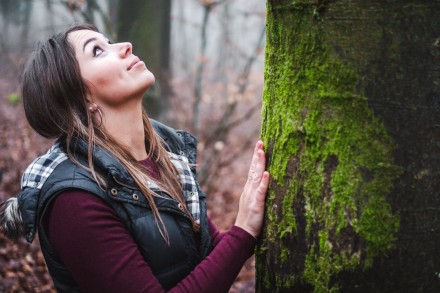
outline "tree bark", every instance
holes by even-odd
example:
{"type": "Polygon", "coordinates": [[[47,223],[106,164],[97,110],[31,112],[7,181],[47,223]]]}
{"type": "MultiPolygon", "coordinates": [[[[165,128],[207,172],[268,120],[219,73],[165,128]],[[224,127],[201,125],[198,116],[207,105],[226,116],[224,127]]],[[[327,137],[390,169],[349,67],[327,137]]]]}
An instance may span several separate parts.
{"type": "Polygon", "coordinates": [[[257,249],[257,292],[440,292],[440,195],[440,122],[440,101],[439,64],[440,58],[438,21],[440,17],[440,1],[354,0],[327,1],[323,0],[268,0],[267,5],[267,37],[262,119],[262,137],[268,149],[268,168],[271,174],[264,231],[257,249]]]}

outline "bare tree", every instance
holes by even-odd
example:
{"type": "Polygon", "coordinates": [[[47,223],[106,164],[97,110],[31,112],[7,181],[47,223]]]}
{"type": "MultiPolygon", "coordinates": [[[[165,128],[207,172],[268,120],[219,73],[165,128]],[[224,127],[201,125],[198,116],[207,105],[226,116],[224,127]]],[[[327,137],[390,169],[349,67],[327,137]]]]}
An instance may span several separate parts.
{"type": "MultiPolygon", "coordinates": [[[[243,67],[239,71],[235,63],[232,68],[222,64],[215,69],[214,76],[221,81],[224,91],[215,94],[221,98],[219,102],[215,103],[215,115],[209,110],[202,114],[201,109],[205,103],[203,97],[209,86],[209,81],[204,81],[209,75],[206,70],[208,59],[206,51],[209,40],[209,21],[210,15],[218,5],[223,5],[226,12],[224,16],[228,17],[227,8],[229,3],[225,1],[200,1],[203,8],[202,23],[200,29],[200,43],[198,63],[196,68],[194,86],[194,96],[191,123],[192,132],[199,138],[202,148],[203,164],[199,170],[199,179],[205,190],[210,191],[216,179],[224,168],[230,166],[255,140],[258,135],[258,125],[252,129],[247,137],[242,137],[240,144],[224,148],[230,144],[230,138],[236,128],[242,126],[252,118],[254,114],[260,110],[261,105],[258,98],[250,99],[246,98],[249,94],[247,90],[251,69],[261,52],[264,45],[265,29],[264,24],[253,48],[240,56],[243,67]],[[227,89],[232,87],[232,83],[236,88],[232,91],[227,89]],[[229,75],[234,77],[228,79],[229,75]]],[[[226,22],[228,22],[227,17],[222,23],[227,31],[223,33],[222,48],[215,53],[227,55],[231,47],[236,51],[239,51],[229,39],[226,22]]],[[[229,55],[226,59],[230,60],[232,55],[229,55]]],[[[219,60],[223,60],[220,56],[219,60]]]]}

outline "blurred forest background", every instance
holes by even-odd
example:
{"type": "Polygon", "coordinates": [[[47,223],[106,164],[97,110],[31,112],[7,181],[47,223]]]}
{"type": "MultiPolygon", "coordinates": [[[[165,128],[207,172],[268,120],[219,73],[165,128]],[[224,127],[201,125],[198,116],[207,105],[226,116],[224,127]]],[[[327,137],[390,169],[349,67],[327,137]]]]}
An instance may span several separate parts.
{"type": "MultiPolygon", "coordinates": [[[[115,41],[131,41],[135,52],[156,76],[156,84],[146,95],[144,104],[150,116],[176,128],[188,130],[198,137],[199,142],[198,165],[198,176],[203,188],[207,192],[209,213],[220,230],[225,230],[233,225],[238,207],[238,199],[245,182],[253,145],[259,136],[265,35],[265,1],[237,0],[177,0],[0,0],[0,202],[18,193],[21,173],[35,157],[45,152],[51,143],[35,134],[26,122],[21,103],[19,82],[21,70],[27,55],[43,40],[73,24],[85,22],[94,23],[105,34],[115,41]]],[[[55,292],[36,241],[31,246],[22,240],[15,244],[0,236],[0,292],[55,292]]],[[[230,292],[253,292],[255,284],[254,277],[254,259],[250,259],[244,267],[230,292]]]]}

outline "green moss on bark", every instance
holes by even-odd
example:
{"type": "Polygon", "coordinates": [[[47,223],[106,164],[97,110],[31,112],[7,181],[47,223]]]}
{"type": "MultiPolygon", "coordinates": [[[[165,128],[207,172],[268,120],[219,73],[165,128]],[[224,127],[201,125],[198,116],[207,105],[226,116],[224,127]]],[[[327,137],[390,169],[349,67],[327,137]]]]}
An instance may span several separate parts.
{"type": "Polygon", "coordinates": [[[317,292],[336,292],[339,286],[331,278],[341,271],[353,269],[358,266],[369,267],[374,257],[392,248],[399,225],[398,216],[394,215],[386,199],[394,180],[399,174],[399,169],[393,164],[392,143],[382,123],[375,117],[362,93],[356,89],[357,77],[354,70],[339,60],[326,45],[321,30],[324,23],[317,22],[314,9],[306,5],[273,7],[269,0],[268,6],[265,84],[262,115],[263,119],[262,138],[269,150],[269,171],[271,175],[270,193],[267,204],[265,239],[259,246],[257,269],[257,277],[263,280],[266,288],[292,288],[295,282],[309,284],[317,292]],[[304,261],[303,270],[271,275],[264,266],[265,257],[276,258],[280,264],[290,261],[304,261]],[[305,236],[305,247],[290,247],[291,239],[305,236]],[[305,235],[299,235],[298,217],[305,219],[305,235]],[[305,254],[303,259],[288,256],[296,249],[303,249],[305,254]],[[275,247],[279,255],[269,255],[268,246],[275,247]],[[300,195],[303,199],[301,208],[294,205],[300,195]],[[298,215],[301,210],[304,214],[298,215]]]}

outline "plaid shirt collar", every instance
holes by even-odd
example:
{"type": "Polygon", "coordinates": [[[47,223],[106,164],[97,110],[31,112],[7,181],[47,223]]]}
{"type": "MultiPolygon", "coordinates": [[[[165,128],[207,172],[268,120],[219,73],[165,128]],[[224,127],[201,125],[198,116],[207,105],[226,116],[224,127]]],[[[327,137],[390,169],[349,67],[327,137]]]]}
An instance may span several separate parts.
{"type": "Polygon", "coordinates": [[[68,158],[67,156],[61,149],[57,141],[48,151],[46,154],[35,159],[27,168],[23,174],[21,180],[21,189],[23,190],[27,188],[34,188],[40,190],[43,186],[45,182],[55,169],[58,165],[68,158]]]}
{"type": "MultiPolygon", "coordinates": [[[[23,174],[21,181],[21,189],[32,188],[39,190],[41,190],[46,181],[59,164],[68,159],[67,155],[63,151],[60,147],[60,143],[56,142],[49,150],[46,154],[35,159],[27,168],[23,174]]],[[[192,174],[187,156],[179,155],[169,152],[167,152],[172,162],[178,171],[179,175],[178,178],[182,185],[184,196],[188,209],[192,215],[195,222],[200,224],[200,211],[199,194],[196,182],[192,174]]],[[[153,183],[148,181],[147,183],[149,188],[154,191],[160,191],[159,187],[153,183]]]]}

